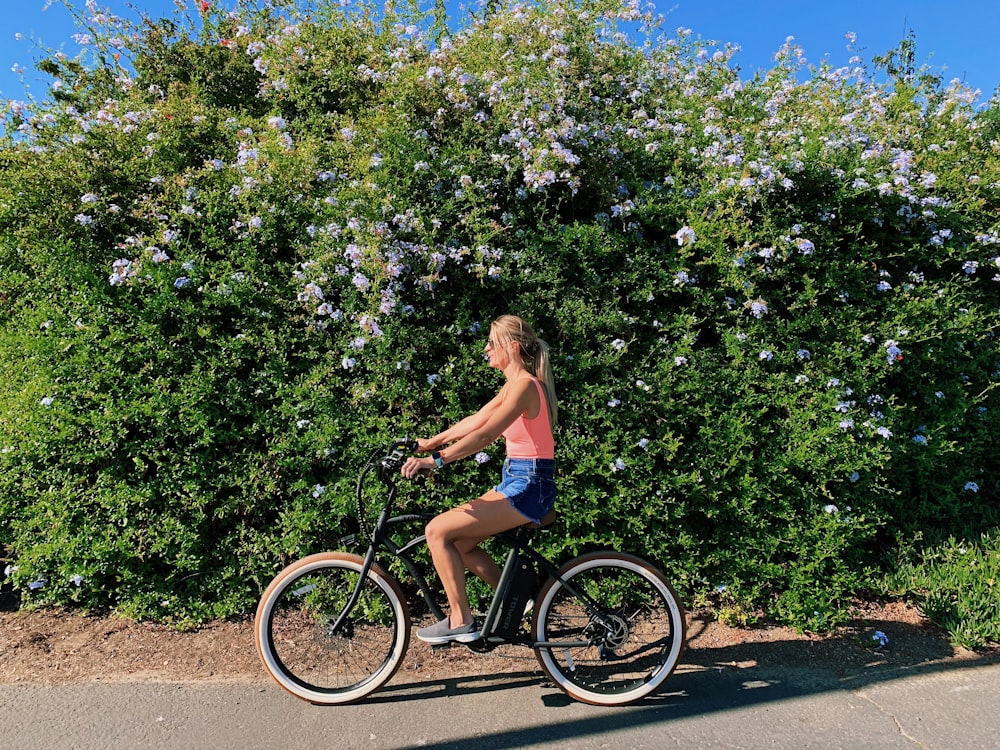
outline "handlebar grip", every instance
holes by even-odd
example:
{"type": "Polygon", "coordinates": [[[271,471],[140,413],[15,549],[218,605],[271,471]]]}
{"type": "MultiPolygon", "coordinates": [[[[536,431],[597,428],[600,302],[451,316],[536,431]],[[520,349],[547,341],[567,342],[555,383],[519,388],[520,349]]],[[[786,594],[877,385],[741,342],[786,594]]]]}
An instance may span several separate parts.
{"type": "Polygon", "coordinates": [[[406,459],[406,454],[411,453],[418,448],[417,441],[405,437],[394,440],[386,455],[380,460],[380,473],[383,480],[391,480],[395,478],[395,474],[399,471],[406,459]]]}

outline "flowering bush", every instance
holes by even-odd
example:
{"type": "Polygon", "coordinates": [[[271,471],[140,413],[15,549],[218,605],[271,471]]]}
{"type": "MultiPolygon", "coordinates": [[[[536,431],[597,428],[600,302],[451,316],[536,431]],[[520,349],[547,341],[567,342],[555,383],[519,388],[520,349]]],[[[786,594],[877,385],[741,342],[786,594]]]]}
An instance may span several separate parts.
{"type": "MultiPolygon", "coordinates": [[[[736,49],[706,47],[684,28],[668,34],[630,2],[520,2],[470,16],[452,34],[435,14],[289,1],[241,4],[233,13],[199,2],[197,20],[118,20],[90,1],[81,15],[90,42],[79,60],[56,55],[42,63],[61,83],[43,103],[7,103],[0,212],[3,287],[0,416],[0,541],[25,600],[115,608],[132,615],[182,623],[246,612],[278,565],[331,544],[352,521],[351,485],[361,458],[394,431],[427,434],[475,409],[495,391],[480,358],[489,321],[505,311],[526,316],[554,348],[563,422],[557,434],[562,520],[545,544],[556,558],[607,545],[631,550],[661,563],[688,598],[738,622],[765,616],[819,630],[843,621],[849,600],[872,585],[874,570],[921,539],[995,524],[996,329],[1000,284],[998,115],[966,88],[919,74],[890,52],[874,72],[860,62],[805,71],[792,42],[780,51],[774,70],[745,82],[731,65],[736,49]]],[[[502,448],[495,446],[406,495],[410,507],[444,507],[492,485],[502,448]]]]}

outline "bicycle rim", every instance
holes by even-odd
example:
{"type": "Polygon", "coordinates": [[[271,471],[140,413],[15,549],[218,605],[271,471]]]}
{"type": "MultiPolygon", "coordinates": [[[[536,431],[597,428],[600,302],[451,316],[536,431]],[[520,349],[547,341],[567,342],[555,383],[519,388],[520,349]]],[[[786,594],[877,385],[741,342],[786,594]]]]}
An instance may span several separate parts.
{"type": "Polygon", "coordinates": [[[533,622],[534,639],[554,645],[535,648],[536,656],[542,668],[558,687],[577,700],[597,705],[621,705],[636,701],[655,692],[670,675],[678,663],[685,639],[686,625],[683,609],[673,589],[661,573],[648,563],[631,555],[607,552],[585,555],[568,562],[559,573],[562,580],[551,579],[540,593],[533,622]],[[597,607],[576,595],[574,591],[583,592],[597,607]]]}
{"type": "Polygon", "coordinates": [[[318,704],[339,704],[359,700],[385,684],[400,666],[409,643],[410,621],[405,599],[395,581],[379,568],[373,566],[364,583],[359,600],[341,627],[334,633],[333,625],[354,591],[363,566],[362,557],[343,553],[321,553],[297,561],[278,574],[265,592],[258,607],[255,623],[255,641],[265,670],[286,690],[297,697],[318,704]]]}

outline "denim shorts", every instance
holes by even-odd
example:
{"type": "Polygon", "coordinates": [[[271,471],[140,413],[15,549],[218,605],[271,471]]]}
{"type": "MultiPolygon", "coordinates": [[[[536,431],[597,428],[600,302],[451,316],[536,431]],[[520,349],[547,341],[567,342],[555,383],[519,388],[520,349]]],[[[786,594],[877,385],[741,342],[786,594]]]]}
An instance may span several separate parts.
{"type": "Polygon", "coordinates": [[[506,458],[503,466],[502,481],[494,489],[507,497],[514,508],[532,522],[537,523],[554,508],[556,493],[554,475],[556,462],[552,459],[506,458]]]}

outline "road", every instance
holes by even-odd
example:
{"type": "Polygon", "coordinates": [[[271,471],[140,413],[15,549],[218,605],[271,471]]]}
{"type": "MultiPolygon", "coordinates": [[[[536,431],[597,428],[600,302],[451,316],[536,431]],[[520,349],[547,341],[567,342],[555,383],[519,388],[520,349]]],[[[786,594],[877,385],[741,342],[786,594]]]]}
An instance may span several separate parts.
{"type": "Polygon", "coordinates": [[[602,748],[792,749],[842,750],[995,750],[1000,732],[1000,663],[974,660],[904,668],[863,670],[843,679],[825,668],[680,668],[660,695],[634,706],[614,709],[588,706],[570,701],[533,671],[388,686],[361,704],[322,708],[304,704],[267,682],[184,683],[88,683],[58,686],[0,685],[0,747],[4,750],[163,750],[271,750],[379,750],[428,747],[449,750],[538,747],[583,750],[602,748]]]}

